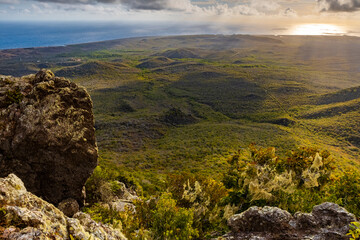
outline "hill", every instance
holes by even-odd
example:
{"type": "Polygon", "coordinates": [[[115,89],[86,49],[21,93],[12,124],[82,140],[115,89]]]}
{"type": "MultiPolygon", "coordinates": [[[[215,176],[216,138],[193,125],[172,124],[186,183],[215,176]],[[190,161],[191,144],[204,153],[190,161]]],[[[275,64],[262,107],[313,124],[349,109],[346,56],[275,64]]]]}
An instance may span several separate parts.
{"type": "MultiPolygon", "coordinates": [[[[360,150],[358,143],[359,130],[355,121],[359,118],[358,99],[360,70],[355,66],[358,61],[360,40],[351,37],[295,36],[197,35],[191,36],[149,37],[116,40],[59,47],[6,50],[1,51],[0,74],[20,75],[33,72],[42,67],[49,67],[59,76],[64,76],[87,88],[93,100],[100,156],[107,160],[102,164],[115,165],[122,168],[124,172],[130,172],[147,195],[157,190],[168,174],[183,171],[220,178],[227,164],[226,157],[254,142],[263,146],[275,146],[282,155],[295,146],[312,145],[331,150],[341,166],[357,164],[360,150]],[[170,124],[163,119],[172,109],[176,109],[193,120],[183,124],[170,124]],[[339,48],[354,50],[345,52],[334,51],[339,48]],[[324,51],[328,48],[331,54],[324,51]]],[[[171,121],[179,122],[171,116],[171,121]]]]}
{"type": "MultiPolygon", "coordinates": [[[[99,165],[86,184],[88,203],[83,210],[90,214],[93,218],[117,227],[121,221],[123,233],[130,239],[150,238],[149,234],[162,234],[165,230],[176,236],[179,230],[189,238],[211,239],[228,231],[226,223],[230,216],[254,206],[262,207],[266,205],[284,208],[287,216],[298,211],[310,212],[313,207],[326,201],[335,202],[359,217],[358,194],[360,190],[359,168],[360,110],[359,81],[360,39],[351,37],[297,36],[196,35],[189,36],[153,37],[126,39],[61,47],[8,50],[0,51],[0,74],[18,75],[36,72],[39,68],[48,67],[57,75],[69,77],[73,83],[86,87],[92,100],[99,157],[99,165]],[[127,202],[110,202],[119,197],[127,202]]],[[[8,77],[0,77],[3,83],[12,86],[13,92],[0,92],[7,100],[18,101],[16,86],[7,81],[8,77]]],[[[302,215],[296,214],[294,218],[302,216],[306,219],[312,214],[302,215]]],[[[240,233],[236,230],[233,234],[242,236],[248,232],[240,233]]],[[[44,142],[45,150],[52,149],[44,142]]],[[[25,94],[33,95],[24,88],[25,94]]]]}

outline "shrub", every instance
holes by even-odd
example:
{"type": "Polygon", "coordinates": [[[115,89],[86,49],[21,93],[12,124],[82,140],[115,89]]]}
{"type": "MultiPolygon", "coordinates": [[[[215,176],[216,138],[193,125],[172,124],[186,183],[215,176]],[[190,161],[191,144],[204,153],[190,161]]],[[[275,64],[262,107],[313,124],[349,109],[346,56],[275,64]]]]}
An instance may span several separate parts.
{"type": "Polygon", "coordinates": [[[91,217],[94,221],[101,222],[105,224],[109,224],[113,226],[115,228],[122,229],[122,219],[124,218],[124,214],[128,214],[126,213],[121,213],[116,211],[112,209],[107,206],[96,203],[89,208],[84,209],[91,217]]]}
{"type": "Polygon", "coordinates": [[[342,206],[352,213],[353,213],[357,216],[360,216],[360,207],[359,203],[360,195],[360,176],[356,173],[351,170],[347,170],[345,173],[335,180],[333,184],[329,188],[330,197],[329,195],[329,201],[333,201],[342,206]]]}
{"type": "Polygon", "coordinates": [[[277,206],[292,212],[309,210],[314,205],[320,203],[323,198],[321,195],[325,184],[330,181],[330,176],[333,169],[334,169],[330,155],[327,151],[319,151],[313,148],[299,148],[290,152],[287,157],[280,157],[276,155],[275,148],[258,148],[254,145],[250,145],[249,149],[239,152],[231,157],[228,161],[231,165],[228,173],[224,176],[223,181],[224,185],[231,190],[227,201],[240,207],[240,210],[245,210],[253,205],[262,206],[266,205],[277,206]]]}
{"type": "Polygon", "coordinates": [[[173,194],[178,206],[190,209],[194,212],[194,216],[193,227],[199,231],[200,236],[205,236],[215,230],[223,232],[223,231],[227,230],[226,219],[223,219],[224,207],[221,202],[224,197],[227,196],[227,191],[221,182],[218,182],[210,178],[200,177],[196,177],[189,174],[184,174],[180,175],[173,175],[169,177],[169,191],[173,194]]]}
{"type": "Polygon", "coordinates": [[[117,182],[123,182],[129,188],[136,188],[135,182],[131,179],[123,175],[115,169],[111,169],[98,166],[94,169],[94,171],[91,177],[87,180],[86,185],[87,201],[90,205],[99,202],[107,202],[116,196],[117,196],[120,191],[121,185],[117,182]]]}
{"type": "Polygon", "coordinates": [[[193,221],[193,211],[190,209],[181,208],[176,206],[176,201],[172,197],[171,193],[163,193],[160,197],[157,203],[155,212],[153,210],[153,217],[152,230],[155,239],[166,240],[174,239],[183,240],[193,239],[193,238],[198,236],[198,231],[192,227],[193,221]]]}
{"type": "Polygon", "coordinates": [[[350,226],[350,229],[348,234],[346,234],[351,236],[350,240],[356,240],[360,239],[360,223],[358,222],[352,222],[350,226]]]}

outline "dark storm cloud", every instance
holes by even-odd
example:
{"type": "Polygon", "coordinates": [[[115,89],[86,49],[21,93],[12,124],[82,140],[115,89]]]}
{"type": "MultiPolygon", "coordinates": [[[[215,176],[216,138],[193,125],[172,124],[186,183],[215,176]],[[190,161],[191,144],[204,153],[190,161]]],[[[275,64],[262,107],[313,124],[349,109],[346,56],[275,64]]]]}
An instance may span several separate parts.
{"type": "Polygon", "coordinates": [[[324,12],[328,11],[331,12],[352,12],[360,10],[360,0],[350,0],[346,1],[342,0],[318,0],[322,7],[321,11],[324,12]]]}
{"type": "Polygon", "coordinates": [[[132,9],[155,10],[171,9],[171,7],[168,0],[37,0],[35,1],[42,2],[62,3],[65,4],[86,4],[107,3],[117,3],[122,4],[132,9]]]}

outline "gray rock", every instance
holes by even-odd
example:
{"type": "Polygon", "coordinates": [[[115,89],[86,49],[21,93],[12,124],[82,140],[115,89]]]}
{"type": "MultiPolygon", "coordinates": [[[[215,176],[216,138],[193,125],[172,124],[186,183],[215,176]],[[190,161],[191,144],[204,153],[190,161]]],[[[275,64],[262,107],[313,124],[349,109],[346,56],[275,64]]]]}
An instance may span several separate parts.
{"type": "Polygon", "coordinates": [[[27,191],[22,181],[15,174],[11,174],[5,178],[0,178],[0,208],[5,211],[5,215],[0,215],[1,228],[0,229],[0,239],[11,240],[26,240],[30,239],[53,240],[70,240],[71,235],[74,239],[115,240],[127,240],[119,229],[115,229],[104,224],[93,221],[88,214],[80,212],[76,213],[72,218],[66,217],[63,212],[58,209],[53,205],[27,191]]]}
{"type": "Polygon", "coordinates": [[[252,207],[245,212],[232,216],[228,221],[228,225],[230,226],[231,230],[235,232],[239,231],[246,232],[272,232],[287,231],[292,229],[292,227],[289,223],[292,218],[291,214],[286,211],[280,209],[275,207],[266,207],[262,208],[256,207],[252,207]]]}
{"type": "Polygon", "coordinates": [[[319,224],[322,228],[333,229],[335,229],[340,232],[347,232],[349,229],[349,224],[344,225],[344,223],[350,223],[356,221],[356,219],[354,215],[346,211],[347,210],[334,203],[331,203],[327,202],[320,205],[315,206],[312,211],[312,215],[318,220],[319,224]]]}
{"type": "Polygon", "coordinates": [[[313,215],[314,214],[307,213],[303,213],[299,212],[297,213],[296,213],[294,217],[296,218],[296,225],[298,228],[299,229],[303,229],[305,230],[312,229],[318,226],[319,222],[317,220],[313,215]]]}
{"type": "Polygon", "coordinates": [[[119,199],[119,200],[114,201],[110,203],[109,204],[111,208],[112,209],[119,212],[124,212],[128,210],[134,212],[136,211],[136,208],[134,204],[132,204],[132,202],[119,199]]]}
{"type": "Polygon", "coordinates": [[[97,149],[95,138],[94,120],[92,110],[92,102],[86,90],[65,79],[55,77],[52,72],[43,70],[36,74],[20,78],[5,77],[0,79],[0,177],[4,177],[13,172],[23,180],[27,189],[31,192],[56,205],[63,200],[70,198],[75,199],[79,204],[83,205],[82,189],[87,179],[93,171],[97,164],[97,149]]]}
{"type": "Polygon", "coordinates": [[[243,213],[232,216],[228,221],[231,232],[222,237],[228,240],[250,240],[254,239],[269,240],[344,240],[349,238],[346,234],[349,230],[350,223],[356,221],[355,216],[336,204],[332,203],[324,203],[314,207],[312,213],[297,213],[292,217],[290,213],[275,207],[266,207],[262,208],[256,207],[252,207],[243,213]]]}

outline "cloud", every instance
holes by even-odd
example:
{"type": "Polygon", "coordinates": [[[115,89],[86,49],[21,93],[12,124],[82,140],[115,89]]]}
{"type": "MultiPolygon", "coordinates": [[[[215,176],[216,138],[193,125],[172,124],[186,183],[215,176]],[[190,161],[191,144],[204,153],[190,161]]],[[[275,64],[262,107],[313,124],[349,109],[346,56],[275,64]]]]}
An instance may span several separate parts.
{"type": "MultiPolygon", "coordinates": [[[[121,4],[125,6],[130,9],[147,10],[181,10],[185,9],[192,4],[191,4],[190,0],[35,0],[41,2],[47,2],[63,4],[95,4],[99,3],[110,4],[121,4]]],[[[5,0],[0,0],[1,2],[5,0]]]]}
{"type": "Polygon", "coordinates": [[[148,11],[163,11],[164,14],[173,14],[173,12],[177,12],[187,14],[186,16],[207,17],[220,16],[225,18],[229,18],[241,16],[260,16],[271,15],[292,17],[293,16],[297,16],[296,11],[291,8],[283,8],[282,3],[278,0],[32,0],[37,2],[48,3],[57,9],[61,9],[67,11],[78,11],[95,13],[96,12],[105,12],[120,15],[115,12],[126,12],[138,14],[141,10],[148,11]]]}
{"type": "Polygon", "coordinates": [[[267,1],[261,0],[252,0],[250,4],[251,7],[257,9],[258,11],[269,12],[277,10],[281,7],[280,6],[277,2],[273,1],[265,0],[267,1]]]}
{"type": "Polygon", "coordinates": [[[17,4],[20,2],[17,0],[0,0],[0,4],[17,4]]]}
{"type": "Polygon", "coordinates": [[[360,0],[317,0],[319,4],[321,13],[322,12],[352,12],[360,10],[360,0]]]}
{"type": "Polygon", "coordinates": [[[295,17],[297,16],[297,12],[293,9],[292,8],[288,8],[284,10],[283,15],[289,17],[295,17]]]}
{"type": "Polygon", "coordinates": [[[213,0],[194,1],[188,0],[34,0],[40,2],[48,2],[62,4],[73,4],[92,5],[101,3],[104,4],[119,4],[130,10],[168,10],[175,11],[198,12],[203,12],[219,14],[220,13],[225,13],[245,15],[258,15],[259,13],[272,12],[277,11],[280,7],[277,1],[269,0],[263,0],[239,1],[237,0],[230,5],[227,4],[228,1],[234,1],[232,0],[223,0],[219,1],[213,0]]]}

